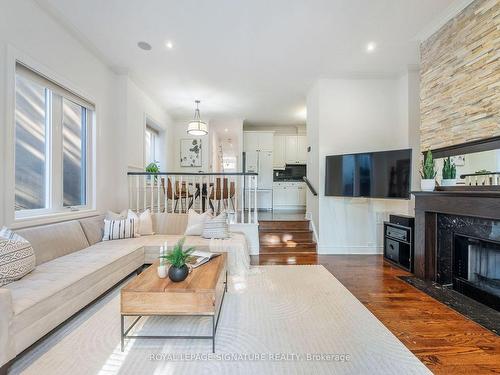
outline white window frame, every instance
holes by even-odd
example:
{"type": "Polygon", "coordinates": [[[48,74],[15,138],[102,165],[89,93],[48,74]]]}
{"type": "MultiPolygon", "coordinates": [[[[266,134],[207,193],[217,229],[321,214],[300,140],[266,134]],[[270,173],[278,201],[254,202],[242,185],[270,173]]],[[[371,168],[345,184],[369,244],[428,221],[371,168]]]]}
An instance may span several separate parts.
{"type": "Polygon", "coordinates": [[[160,164],[160,141],[162,138],[164,130],[160,127],[156,121],[155,121],[149,116],[145,114],[144,119],[144,125],[143,148],[143,163],[145,168],[150,162],[146,157],[147,153],[146,146],[146,133],[149,132],[152,134],[152,139],[154,146],[153,145],[154,150],[154,154],[153,161],[160,164]]]}
{"type": "MultiPolygon", "coordinates": [[[[87,110],[86,122],[86,157],[86,204],[81,206],[63,207],[62,138],[61,143],[60,156],[53,150],[47,154],[48,159],[47,182],[50,186],[48,190],[49,194],[48,208],[40,209],[15,211],[15,160],[16,106],[15,102],[16,92],[16,64],[19,63],[27,67],[34,72],[74,95],[74,98],[86,98],[80,100],[89,103],[94,103],[93,99],[64,78],[57,75],[45,66],[40,64],[29,56],[9,45],[7,46],[6,103],[6,126],[4,132],[5,166],[13,166],[9,168],[5,168],[2,176],[4,185],[3,194],[3,222],[13,228],[17,228],[85,217],[97,214],[96,205],[96,120],[97,108],[92,104],[93,108],[87,110]],[[60,164],[60,172],[56,183],[54,179],[53,167],[56,162],[60,164]],[[54,208],[55,200],[61,204],[54,208]],[[60,160],[51,160],[51,155],[60,160]]],[[[54,141],[52,134],[54,130],[52,125],[47,130],[47,148],[54,141]]],[[[71,101],[71,97],[64,96],[71,101]]],[[[62,136],[62,130],[58,136],[62,136]]]]}

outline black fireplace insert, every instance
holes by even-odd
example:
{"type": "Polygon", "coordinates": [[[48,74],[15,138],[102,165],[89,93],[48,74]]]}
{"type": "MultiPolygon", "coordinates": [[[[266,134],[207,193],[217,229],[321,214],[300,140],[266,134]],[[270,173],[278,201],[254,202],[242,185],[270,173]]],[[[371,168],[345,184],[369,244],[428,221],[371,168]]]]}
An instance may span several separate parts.
{"type": "Polygon", "coordinates": [[[500,242],[498,241],[471,236],[458,233],[454,233],[453,248],[453,288],[458,291],[488,306],[500,311],[500,242]]]}

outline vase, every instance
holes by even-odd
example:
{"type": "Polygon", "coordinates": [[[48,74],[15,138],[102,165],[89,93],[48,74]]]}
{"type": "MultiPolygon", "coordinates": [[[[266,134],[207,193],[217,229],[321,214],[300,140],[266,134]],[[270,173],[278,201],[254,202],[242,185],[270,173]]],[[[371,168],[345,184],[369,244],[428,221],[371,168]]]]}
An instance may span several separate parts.
{"type": "Polygon", "coordinates": [[[441,186],[455,186],[456,184],[456,179],[443,179],[441,183],[441,186]]]}
{"type": "Polygon", "coordinates": [[[421,190],[424,191],[434,191],[435,185],[435,180],[433,179],[422,179],[421,182],[421,190]]]}
{"type": "Polygon", "coordinates": [[[158,277],[162,279],[167,277],[167,266],[165,265],[160,265],[157,267],[157,271],[158,277]]]}
{"type": "Polygon", "coordinates": [[[178,267],[170,266],[169,270],[168,271],[168,275],[171,281],[176,282],[180,282],[186,279],[189,273],[189,269],[185,263],[182,267],[178,267]]]}

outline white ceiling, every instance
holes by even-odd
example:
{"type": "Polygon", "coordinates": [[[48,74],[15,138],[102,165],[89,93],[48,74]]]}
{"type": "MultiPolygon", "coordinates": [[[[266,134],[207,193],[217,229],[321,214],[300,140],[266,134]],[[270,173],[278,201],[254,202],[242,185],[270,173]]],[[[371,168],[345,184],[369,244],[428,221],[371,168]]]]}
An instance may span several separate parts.
{"type": "Polygon", "coordinates": [[[202,101],[200,108],[203,118],[226,117],[244,118],[250,124],[303,124],[306,93],[316,79],[334,77],[371,76],[393,76],[403,71],[407,66],[418,63],[418,36],[440,21],[460,1],[454,0],[176,0],[39,0],[42,6],[70,28],[108,64],[118,71],[126,71],[151,94],[162,102],[166,109],[174,118],[185,119],[193,115],[193,102],[196,98],[202,101]],[[138,50],[137,41],[148,41],[154,48],[150,51],[138,50]],[[377,42],[376,52],[369,54],[365,52],[366,44],[371,41],[377,42]],[[169,51],[164,45],[170,39],[175,46],[169,51]]]}

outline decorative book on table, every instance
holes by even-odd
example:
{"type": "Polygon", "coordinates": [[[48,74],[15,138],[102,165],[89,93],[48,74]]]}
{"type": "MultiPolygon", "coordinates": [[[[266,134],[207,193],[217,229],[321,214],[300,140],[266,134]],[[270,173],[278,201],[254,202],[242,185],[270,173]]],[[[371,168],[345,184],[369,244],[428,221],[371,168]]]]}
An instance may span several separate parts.
{"type": "Polygon", "coordinates": [[[187,261],[188,266],[192,267],[193,269],[198,267],[206,263],[212,259],[220,255],[219,253],[214,253],[206,251],[194,250],[190,255],[187,261]]]}

